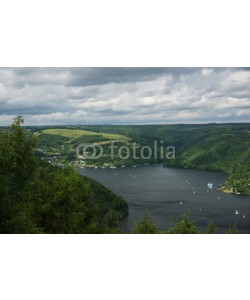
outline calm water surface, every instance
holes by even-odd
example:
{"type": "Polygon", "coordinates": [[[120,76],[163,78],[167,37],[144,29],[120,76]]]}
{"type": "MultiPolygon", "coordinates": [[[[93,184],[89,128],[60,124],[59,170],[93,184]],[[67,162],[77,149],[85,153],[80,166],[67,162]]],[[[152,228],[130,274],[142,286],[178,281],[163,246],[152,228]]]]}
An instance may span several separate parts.
{"type": "Polygon", "coordinates": [[[134,222],[141,218],[145,210],[149,211],[155,223],[162,229],[166,229],[173,224],[173,218],[181,218],[184,212],[188,210],[190,211],[191,218],[198,222],[200,229],[205,229],[209,220],[213,221],[218,226],[218,232],[225,232],[230,225],[237,224],[241,233],[250,233],[250,196],[225,194],[216,189],[226,180],[226,174],[219,172],[182,169],[172,169],[164,168],[160,165],[133,168],[103,169],[82,168],[78,170],[80,174],[90,177],[98,181],[115,193],[123,197],[129,203],[129,215],[124,220],[122,224],[122,228],[125,233],[129,233],[134,222]],[[207,183],[213,181],[213,189],[207,189],[207,183]],[[238,209],[239,215],[234,214],[238,209]]]}

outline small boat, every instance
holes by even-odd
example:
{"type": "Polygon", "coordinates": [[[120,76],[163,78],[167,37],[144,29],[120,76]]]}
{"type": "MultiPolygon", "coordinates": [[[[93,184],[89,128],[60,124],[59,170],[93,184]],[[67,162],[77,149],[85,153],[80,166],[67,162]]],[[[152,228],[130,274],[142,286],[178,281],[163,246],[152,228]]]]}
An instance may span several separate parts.
{"type": "Polygon", "coordinates": [[[214,188],[213,187],[213,183],[211,182],[207,184],[207,187],[210,189],[214,188]]]}
{"type": "Polygon", "coordinates": [[[218,197],[218,201],[219,200],[222,198],[218,197]]]}
{"type": "Polygon", "coordinates": [[[181,200],[180,205],[183,205],[183,202],[181,200]]]}
{"type": "Polygon", "coordinates": [[[239,215],[239,213],[237,209],[235,212],[235,215],[239,215]]]}
{"type": "Polygon", "coordinates": [[[195,190],[194,192],[193,190],[193,194],[196,194],[195,190]]]}
{"type": "Polygon", "coordinates": [[[244,220],[246,217],[244,213],[243,218],[244,220]]]}

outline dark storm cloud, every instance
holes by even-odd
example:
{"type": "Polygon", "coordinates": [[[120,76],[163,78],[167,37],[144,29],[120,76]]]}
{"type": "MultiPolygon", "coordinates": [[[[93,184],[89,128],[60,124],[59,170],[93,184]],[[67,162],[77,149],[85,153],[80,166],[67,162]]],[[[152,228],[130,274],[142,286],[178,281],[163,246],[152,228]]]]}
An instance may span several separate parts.
{"type": "Polygon", "coordinates": [[[111,83],[121,83],[142,81],[146,81],[165,74],[170,74],[173,76],[178,76],[184,74],[188,74],[196,71],[198,69],[192,68],[11,68],[13,69],[5,68],[1,68],[9,73],[7,82],[10,86],[19,88],[28,85],[34,85],[55,84],[69,86],[87,86],[111,83]]]}
{"type": "Polygon", "coordinates": [[[138,82],[151,80],[154,78],[165,74],[169,74],[177,76],[181,74],[187,74],[193,72],[194,69],[189,68],[183,69],[185,68],[99,68],[89,69],[85,70],[80,68],[71,69],[73,75],[68,84],[75,86],[90,85],[96,85],[110,83],[115,83],[138,82]]]}
{"type": "Polygon", "coordinates": [[[130,123],[164,123],[207,122],[221,122],[250,121],[250,68],[0,68],[0,124],[9,123],[11,118],[17,114],[23,114],[28,123],[41,124],[58,124],[79,122],[130,123]]]}

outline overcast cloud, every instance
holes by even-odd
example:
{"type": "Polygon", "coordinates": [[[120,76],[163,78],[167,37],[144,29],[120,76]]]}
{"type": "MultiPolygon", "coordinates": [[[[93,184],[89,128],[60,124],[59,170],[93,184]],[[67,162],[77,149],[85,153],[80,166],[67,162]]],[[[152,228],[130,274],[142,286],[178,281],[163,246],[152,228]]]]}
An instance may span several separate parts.
{"type": "Polygon", "coordinates": [[[15,115],[23,115],[26,125],[53,124],[147,124],[180,123],[237,122],[250,122],[250,68],[132,68],[0,68],[0,125],[9,124],[15,115]]]}

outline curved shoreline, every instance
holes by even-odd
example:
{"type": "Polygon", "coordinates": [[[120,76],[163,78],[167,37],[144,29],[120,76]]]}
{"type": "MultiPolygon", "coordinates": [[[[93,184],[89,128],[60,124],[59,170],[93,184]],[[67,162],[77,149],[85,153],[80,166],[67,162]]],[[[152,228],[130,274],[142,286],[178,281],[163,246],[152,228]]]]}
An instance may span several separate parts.
{"type": "MultiPolygon", "coordinates": [[[[239,192],[237,192],[233,191],[233,188],[227,188],[223,185],[219,188],[216,189],[224,193],[238,195],[242,195],[249,196],[250,194],[239,192]]],[[[228,173],[226,171],[211,169],[197,168],[181,167],[176,167],[170,166],[172,167],[164,166],[162,167],[177,169],[182,169],[199,170],[210,171],[221,172],[227,175],[228,177],[228,173]]],[[[227,179],[226,179],[224,183],[225,183],[227,179]]]]}
{"type": "MultiPolygon", "coordinates": [[[[228,176],[227,172],[220,170],[211,169],[207,168],[193,168],[185,167],[177,166],[179,167],[169,166],[164,166],[164,163],[153,163],[155,164],[150,163],[149,164],[139,165],[127,166],[129,165],[115,166],[82,166],[76,165],[77,168],[97,169],[113,169],[132,168],[137,168],[147,166],[162,165],[163,168],[182,169],[198,170],[203,171],[220,172],[225,174],[228,176]]],[[[233,191],[233,188],[226,188],[224,185],[227,179],[225,181],[220,188],[218,188],[216,189],[224,193],[238,195],[245,195],[249,196],[250,194],[245,193],[241,193],[233,191]]]]}

